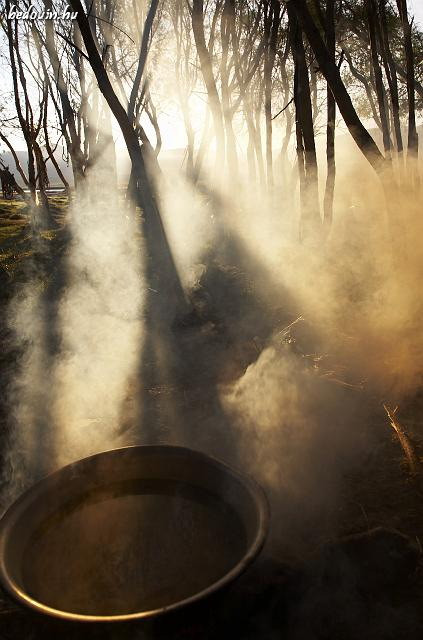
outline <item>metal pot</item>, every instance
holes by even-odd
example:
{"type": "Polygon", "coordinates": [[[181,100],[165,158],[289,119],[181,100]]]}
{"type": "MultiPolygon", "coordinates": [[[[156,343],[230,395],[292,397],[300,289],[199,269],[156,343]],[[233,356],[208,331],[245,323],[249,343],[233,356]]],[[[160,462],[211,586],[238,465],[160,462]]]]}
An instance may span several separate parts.
{"type": "Polygon", "coordinates": [[[114,621],[153,617],[195,602],[216,591],[239,575],[260,551],[268,531],[269,511],[265,494],[253,481],[205,454],[184,448],[169,446],[137,446],[108,451],[75,462],[46,477],[21,496],[9,509],[0,521],[0,579],[7,591],[21,603],[41,612],[64,619],[83,621],[114,621]]]}

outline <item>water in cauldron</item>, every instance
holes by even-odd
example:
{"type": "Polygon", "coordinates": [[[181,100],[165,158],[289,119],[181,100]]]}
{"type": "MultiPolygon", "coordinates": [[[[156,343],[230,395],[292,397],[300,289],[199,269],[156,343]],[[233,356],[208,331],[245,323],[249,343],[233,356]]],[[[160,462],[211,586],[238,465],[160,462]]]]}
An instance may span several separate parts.
{"type": "Polygon", "coordinates": [[[170,605],[193,595],[211,585],[234,567],[244,554],[246,547],[245,533],[241,522],[233,510],[221,500],[202,490],[173,482],[155,481],[148,484],[138,482],[129,486],[115,486],[88,494],[69,504],[46,520],[31,538],[23,559],[23,580],[28,594],[36,600],[55,609],[86,615],[117,615],[150,610],[170,605]]]}

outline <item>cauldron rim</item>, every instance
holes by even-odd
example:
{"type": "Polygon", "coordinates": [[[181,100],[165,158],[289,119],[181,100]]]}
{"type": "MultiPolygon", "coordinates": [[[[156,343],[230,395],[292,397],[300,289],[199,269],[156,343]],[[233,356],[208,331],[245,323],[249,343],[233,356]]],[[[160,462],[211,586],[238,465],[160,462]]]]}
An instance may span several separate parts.
{"type": "Polygon", "coordinates": [[[135,445],[116,448],[96,453],[74,461],[50,473],[38,481],[15,500],[3,515],[0,521],[0,583],[9,595],[19,603],[36,611],[59,619],[78,622],[119,622],[153,618],[198,602],[229,584],[243,573],[261,551],[268,533],[270,517],[270,507],[265,493],[255,480],[248,475],[235,469],[219,459],[197,450],[181,446],[162,444],[158,445],[135,445]],[[169,605],[149,610],[124,614],[101,615],[81,614],[56,609],[40,602],[28,595],[11,577],[6,565],[5,552],[5,545],[7,538],[24,507],[43,495],[59,476],[69,473],[78,466],[87,465],[104,456],[115,456],[131,450],[139,450],[148,453],[184,454],[194,456],[237,480],[248,491],[256,509],[258,525],[253,540],[237,564],[220,579],[195,594],[169,605]]]}

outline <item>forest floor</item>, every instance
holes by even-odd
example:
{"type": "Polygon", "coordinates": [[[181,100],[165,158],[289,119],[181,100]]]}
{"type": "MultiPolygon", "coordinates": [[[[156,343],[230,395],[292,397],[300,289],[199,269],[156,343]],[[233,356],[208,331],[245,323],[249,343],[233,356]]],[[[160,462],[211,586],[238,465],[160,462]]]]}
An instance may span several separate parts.
{"type": "MultiPolygon", "coordinates": [[[[423,541],[422,491],[418,479],[410,473],[401,447],[381,407],[374,398],[366,396],[362,401],[371,405],[372,420],[358,426],[373,444],[358,466],[344,474],[336,511],[336,532],[329,546],[320,538],[307,557],[294,559],[277,556],[266,550],[251,568],[227,590],[203,604],[153,623],[141,623],[124,626],[75,626],[37,616],[21,608],[0,591],[0,640],[25,640],[42,638],[187,639],[235,638],[254,640],[281,638],[292,640],[419,639],[423,637],[423,566],[420,558],[423,541]],[[345,564],[353,571],[354,579],[345,581],[345,564]],[[393,529],[405,534],[403,539],[387,531],[393,529]],[[377,526],[385,529],[370,534],[377,526]]],[[[210,413],[216,413],[216,387],[223,381],[236,379],[260,354],[261,344],[273,330],[287,325],[294,315],[276,309],[268,315],[267,328],[254,328],[255,318],[263,314],[260,309],[252,310],[250,321],[241,332],[236,328],[242,300],[250,309],[251,281],[243,277],[243,266],[229,261],[209,269],[209,280],[203,281],[203,297],[215,311],[202,319],[201,327],[179,327],[175,334],[188,353],[182,382],[172,377],[161,379],[152,374],[145,390],[145,420],[158,423],[162,439],[166,441],[166,421],[169,409],[183,421],[207,424],[210,413]],[[236,296],[219,296],[220,288],[236,286],[236,296]],[[226,308],[219,308],[220,301],[233,300],[226,308]],[[213,368],[201,366],[201,362],[214,362],[213,368]],[[201,348],[202,358],[196,358],[197,348],[201,348]]],[[[19,361],[19,349],[12,346],[13,330],[6,324],[7,305],[28,276],[27,261],[34,259],[44,261],[45,273],[54,272],[66,249],[66,198],[59,196],[50,198],[55,225],[42,233],[43,249],[34,244],[24,203],[0,200],[0,296],[1,308],[0,331],[0,439],[4,453],[10,428],[6,398],[8,384],[19,361]]],[[[422,398],[415,396],[401,410],[401,420],[416,448],[417,456],[421,455],[422,398]]],[[[131,430],[130,423],[121,428],[131,430]]]]}

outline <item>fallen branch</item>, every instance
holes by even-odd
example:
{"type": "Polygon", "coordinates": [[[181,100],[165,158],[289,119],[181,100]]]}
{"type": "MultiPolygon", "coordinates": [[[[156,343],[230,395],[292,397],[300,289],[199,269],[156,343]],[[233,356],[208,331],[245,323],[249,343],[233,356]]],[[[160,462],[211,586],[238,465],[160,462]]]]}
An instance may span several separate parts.
{"type": "Polygon", "coordinates": [[[398,406],[394,410],[390,409],[384,404],[384,408],[390,422],[391,426],[394,430],[397,436],[406,457],[411,473],[418,475],[422,475],[422,466],[413,444],[404,429],[401,425],[396,417],[398,406]]]}
{"type": "Polygon", "coordinates": [[[285,327],[277,333],[278,336],[282,336],[284,337],[288,335],[290,331],[290,329],[300,322],[304,321],[304,316],[300,316],[297,318],[287,326],[285,327]]]}

